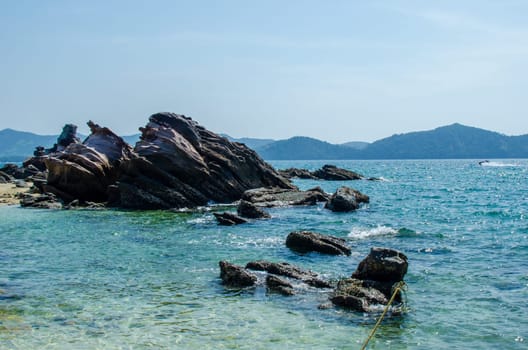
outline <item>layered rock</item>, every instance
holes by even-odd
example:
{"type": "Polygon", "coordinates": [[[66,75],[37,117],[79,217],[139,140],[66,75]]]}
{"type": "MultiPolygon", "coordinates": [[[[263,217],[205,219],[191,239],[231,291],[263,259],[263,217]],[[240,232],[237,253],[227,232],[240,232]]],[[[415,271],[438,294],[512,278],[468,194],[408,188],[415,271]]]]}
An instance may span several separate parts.
{"type": "Polygon", "coordinates": [[[136,209],[164,209],[202,206],[212,201],[226,203],[240,199],[244,191],[253,188],[267,186],[292,190],[296,187],[281,176],[254,152],[242,144],[232,142],[205,129],[189,118],[171,113],[159,113],[151,116],[147,125],[140,129],[142,133],[140,140],[133,149],[110,130],[89,121],[91,134],[83,143],[79,143],[72,128],[65,128],[58,141],[56,152],[31,158],[28,164],[43,164],[48,173],[46,181],[39,182],[40,191],[53,193],[66,202],[77,200],[84,202],[107,202],[109,206],[136,209]]]}
{"type": "Polygon", "coordinates": [[[315,179],[333,181],[340,181],[355,180],[364,179],[364,176],[362,175],[346,169],[336,167],[335,165],[324,165],[322,168],[314,171],[310,171],[305,169],[291,168],[280,171],[281,175],[288,178],[315,179]]]}
{"type": "Polygon", "coordinates": [[[269,188],[256,188],[244,192],[242,199],[261,207],[274,207],[296,205],[314,205],[318,202],[323,202],[329,200],[329,195],[324,192],[321,188],[317,187],[306,191],[302,191],[295,189],[287,189],[275,187],[269,188]]]}
{"type": "Polygon", "coordinates": [[[337,189],[335,193],[333,194],[325,205],[325,208],[335,212],[347,212],[355,210],[359,208],[360,203],[369,203],[369,197],[358,191],[345,186],[344,186],[337,189]]]}
{"type": "MultiPolygon", "coordinates": [[[[402,281],[407,271],[408,265],[407,257],[402,253],[395,250],[384,248],[372,248],[369,254],[358,266],[352,277],[340,280],[331,298],[332,303],[336,305],[352,309],[357,311],[366,312],[372,311],[372,305],[386,305],[394,292],[394,288],[402,281]]],[[[397,292],[395,299],[396,303],[402,302],[401,292],[397,292]]]]}
{"type": "Polygon", "coordinates": [[[121,174],[121,165],[130,160],[137,157],[130,146],[108,128],[102,127],[90,121],[88,125],[91,131],[90,136],[82,143],[71,143],[61,152],[52,154],[44,160],[48,172],[47,183],[42,186],[44,191],[53,193],[68,202],[77,199],[84,201],[104,202],[108,200],[108,186],[114,184],[119,178],[121,174]]]}
{"type": "Polygon", "coordinates": [[[328,288],[332,286],[327,282],[319,278],[317,274],[311,271],[307,271],[286,262],[276,263],[263,260],[259,261],[253,261],[246,264],[246,268],[251,270],[264,271],[275,275],[284,276],[295,279],[299,280],[309,285],[319,288],[328,288]]]}
{"type": "Polygon", "coordinates": [[[333,236],[320,234],[315,232],[305,231],[296,231],[290,233],[287,237],[286,242],[286,246],[293,250],[301,253],[316,252],[334,255],[351,255],[351,250],[345,245],[346,240],[333,236]]]}
{"type": "Polygon", "coordinates": [[[159,113],[151,116],[146,127],[140,129],[142,134],[134,149],[140,157],[127,163],[123,175],[120,179],[115,192],[118,196],[113,200],[117,206],[128,208],[139,208],[156,209],[191,207],[204,205],[211,201],[222,203],[230,202],[240,199],[245,190],[258,187],[271,186],[290,190],[295,188],[290,182],[282,177],[253,151],[242,144],[231,142],[220,136],[207,130],[191,119],[184,116],[171,113],[159,113]]]}

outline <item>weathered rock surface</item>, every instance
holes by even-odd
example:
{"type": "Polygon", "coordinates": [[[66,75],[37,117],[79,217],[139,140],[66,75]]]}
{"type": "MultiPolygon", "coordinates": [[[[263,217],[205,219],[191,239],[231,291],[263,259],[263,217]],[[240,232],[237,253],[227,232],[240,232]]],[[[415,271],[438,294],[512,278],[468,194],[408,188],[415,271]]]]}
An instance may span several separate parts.
{"type": "Polygon", "coordinates": [[[241,200],[237,208],[237,213],[242,217],[253,219],[270,218],[271,218],[271,215],[260,208],[254,205],[254,204],[244,200],[241,200]]]}
{"type": "Polygon", "coordinates": [[[265,186],[273,186],[286,189],[294,189],[293,185],[281,176],[252,150],[241,144],[231,142],[224,138],[203,128],[191,119],[184,116],[171,113],[159,113],[151,116],[146,127],[140,129],[142,134],[134,149],[141,158],[127,162],[123,176],[119,179],[116,203],[119,207],[157,209],[191,207],[204,205],[211,201],[222,203],[232,202],[241,198],[245,190],[265,186]]]}
{"type": "Polygon", "coordinates": [[[344,186],[337,189],[335,193],[331,196],[327,203],[326,202],[325,208],[329,209],[335,212],[347,212],[355,210],[359,208],[360,203],[369,203],[369,197],[356,190],[344,186]]]}
{"type": "Polygon", "coordinates": [[[313,252],[313,251],[325,254],[338,255],[351,255],[351,250],[346,246],[346,242],[344,239],[333,236],[307,231],[296,231],[290,233],[287,237],[286,242],[286,246],[291,249],[298,252],[303,253],[313,252]]]}
{"type": "Polygon", "coordinates": [[[324,165],[322,168],[314,171],[310,171],[305,169],[289,168],[284,170],[280,170],[281,175],[287,178],[316,179],[323,180],[335,181],[339,181],[354,180],[364,179],[364,176],[355,172],[341,168],[339,168],[334,165],[324,165]]]}
{"type": "Polygon", "coordinates": [[[121,175],[121,164],[137,157],[132,151],[131,147],[109,129],[100,126],[90,121],[88,125],[91,130],[91,134],[82,144],[74,142],[68,145],[63,152],[52,154],[44,160],[48,171],[47,184],[43,185],[43,191],[53,193],[67,202],[77,199],[83,201],[104,202],[108,200],[108,186],[115,183],[121,175]]]}
{"type": "Polygon", "coordinates": [[[289,189],[296,188],[255,153],[244,145],[232,142],[205,129],[189,118],[171,113],[158,113],[151,116],[146,127],[140,129],[142,133],[140,140],[133,149],[110,130],[90,122],[91,135],[81,144],[72,135],[76,134],[70,129],[63,132],[66,136],[58,140],[56,151],[49,154],[38,152],[28,163],[38,167],[42,162],[48,173],[46,182],[39,185],[43,192],[52,192],[67,203],[77,199],[83,202],[107,202],[109,206],[134,209],[166,209],[203,206],[212,201],[226,203],[240,199],[245,190],[265,186],[289,189]]]}
{"type": "Polygon", "coordinates": [[[371,251],[367,257],[362,261],[361,261],[356,270],[352,275],[353,278],[383,282],[394,283],[402,280],[408,269],[408,259],[404,254],[396,250],[376,247],[371,249],[371,251]]]}
{"type": "Polygon", "coordinates": [[[272,188],[257,188],[248,190],[243,194],[242,199],[252,203],[260,207],[274,207],[296,205],[314,205],[318,202],[323,202],[329,200],[329,195],[325,193],[322,189],[318,187],[305,191],[301,191],[296,189],[272,188]]]}
{"type": "Polygon", "coordinates": [[[25,167],[20,167],[15,164],[9,163],[3,166],[0,170],[0,176],[4,177],[7,181],[12,181],[18,179],[25,179],[38,173],[39,173],[39,170],[33,166],[25,167]]]}
{"type": "Polygon", "coordinates": [[[224,213],[213,213],[213,214],[218,222],[219,225],[230,226],[242,224],[247,223],[248,221],[241,217],[235,214],[227,212],[222,212],[224,213]]]}
{"type": "MultiPolygon", "coordinates": [[[[372,305],[379,304],[386,305],[394,292],[393,289],[403,278],[407,271],[408,266],[407,257],[402,253],[395,250],[384,248],[372,248],[369,254],[358,266],[357,270],[353,273],[351,278],[342,279],[338,284],[331,299],[334,304],[358,311],[367,312],[372,311],[372,305]]],[[[398,303],[402,301],[400,292],[396,294],[395,301],[398,303]]]]}
{"type": "Polygon", "coordinates": [[[226,261],[219,261],[220,272],[220,276],[223,284],[229,287],[236,288],[240,288],[249,287],[255,285],[257,281],[257,277],[245,269],[237,265],[230,263],[226,261]]]}
{"type": "Polygon", "coordinates": [[[319,278],[317,274],[311,271],[303,270],[296,266],[290,264],[286,262],[276,263],[262,260],[260,261],[253,261],[246,264],[246,268],[252,270],[263,271],[280,276],[284,276],[299,280],[305,283],[318,288],[330,288],[332,284],[319,278]]]}

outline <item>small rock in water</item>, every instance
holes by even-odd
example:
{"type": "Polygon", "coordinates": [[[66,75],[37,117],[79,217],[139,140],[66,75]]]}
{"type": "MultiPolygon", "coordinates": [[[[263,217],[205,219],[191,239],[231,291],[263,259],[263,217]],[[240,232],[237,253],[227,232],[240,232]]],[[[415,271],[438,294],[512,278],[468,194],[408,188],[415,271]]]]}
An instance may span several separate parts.
{"type": "Polygon", "coordinates": [[[242,288],[251,286],[255,285],[257,281],[257,277],[253,274],[249,272],[244,268],[226,261],[220,261],[219,266],[221,271],[220,276],[224,285],[231,287],[238,288],[242,288]]]}
{"type": "Polygon", "coordinates": [[[340,255],[351,255],[351,250],[345,244],[345,240],[340,238],[308,231],[296,231],[290,233],[287,237],[286,242],[286,246],[293,250],[302,253],[312,252],[313,251],[325,254],[340,255]]]}
{"type": "Polygon", "coordinates": [[[228,226],[237,225],[245,223],[247,223],[247,220],[239,216],[232,213],[226,212],[222,213],[213,213],[213,214],[218,222],[219,225],[228,226]]]}
{"type": "Polygon", "coordinates": [[[266,282],[268,290],[274,291],[287,296],[294,295],[295,293],[291,284],[283,279],[273,275],[267,275],[266,280],[266,282]]]}
{"type": "Polygon", "coordinates": [[[252,219],[271,218],[271,215],[260,208],[259,208],[252,203],[249,202],[244,200],[241,200],[237,208],[237,213],[242,217],[250,218],[252,219]]]}
{"type": "Polygon", "coordinates": [[[337,189],[335,193],[331,196],[327,203],[326,202],[325,208],[329,209],[335,212],[346,212],[353,211],[359,208],[360,203],[369,203],[369,197],[358,191],[345,186],[344,186],[337,189]]]}

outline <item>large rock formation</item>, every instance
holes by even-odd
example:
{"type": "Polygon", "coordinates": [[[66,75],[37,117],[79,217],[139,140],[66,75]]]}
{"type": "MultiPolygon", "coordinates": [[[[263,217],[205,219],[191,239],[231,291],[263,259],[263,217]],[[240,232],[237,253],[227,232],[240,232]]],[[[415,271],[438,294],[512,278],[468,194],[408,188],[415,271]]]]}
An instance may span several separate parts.
{"type": "Polygon", "coordinates": [[[105,202],[108,198],[108,187],[116,182],[121,174],[121,165],[126,162],[137,157],[130,146],[108,128],[102,127],[90,121],[88,125],[91,131],[90,135],[82,144],[74,142],[69,144],[62,152],[53,153],[44,160],[48,171],[47,184],[43,185],[43,191],[53,193],[67,202],[77,199],[84,201],[105,202]]]}
{"type": "Polygon", "coordinates": [[[232,142],[205,129],[189,118],[171,113],[158,113],[151,116],[146,127],[140,129],[142,133],[140,140],[133,149],[118,136],[108,129],[90,122],[91,135],[81,144],[73,137],[73,129],[67,127],[57,142],[61,145],[70,142],[62,151],[34,157],[34,161],[42,159],[48,172],[47,181],[40,186],[42,192],[52,192],[67,203],[76,199],[82,202],[108,202],[108,206],[136,209],[164,209],[202,206],[212,201],[225,203],[240,199],[245,191],[253,188],[269,186],[291,190],[296,188],[280,175],[254,152],[242,144],[232,142]]]}
{"type": "Polygon", "coordinates": [[[127,208],[161,209],[179,207],[191,207],[204,205],[211,201],[223,203],[230,202],[240,199],[245,190],[258,187],[271,186],[286,189],[294,189],[292,185],[259,157],[256,153],[242,144],[231,142],[224,138],[203,128],[191,119],[184,116],[171,113],[159,113],[151,116],[146,127],[140,129],[142,134],[134,150],[140,157],[127,162],[114,192],[118,195],[113,198],[114,205],[127,208]]]}

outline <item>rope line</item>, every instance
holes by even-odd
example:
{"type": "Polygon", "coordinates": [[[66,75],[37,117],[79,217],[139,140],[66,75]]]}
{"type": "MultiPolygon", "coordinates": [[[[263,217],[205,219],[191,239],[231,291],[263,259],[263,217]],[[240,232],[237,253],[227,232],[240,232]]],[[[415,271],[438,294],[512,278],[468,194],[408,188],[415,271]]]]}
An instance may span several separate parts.
{"type": "Polygon", "coordinates": [[[403,281],[399,281],[389,301],[383,311],[383,312],[376,323],[374,327],[371,331],[368,337],[361,347],[361,350],[365,350],[369,342],[374,335],[388,311],[396,296],[399,291],[402,290],[405,284],[403,281]]]}

